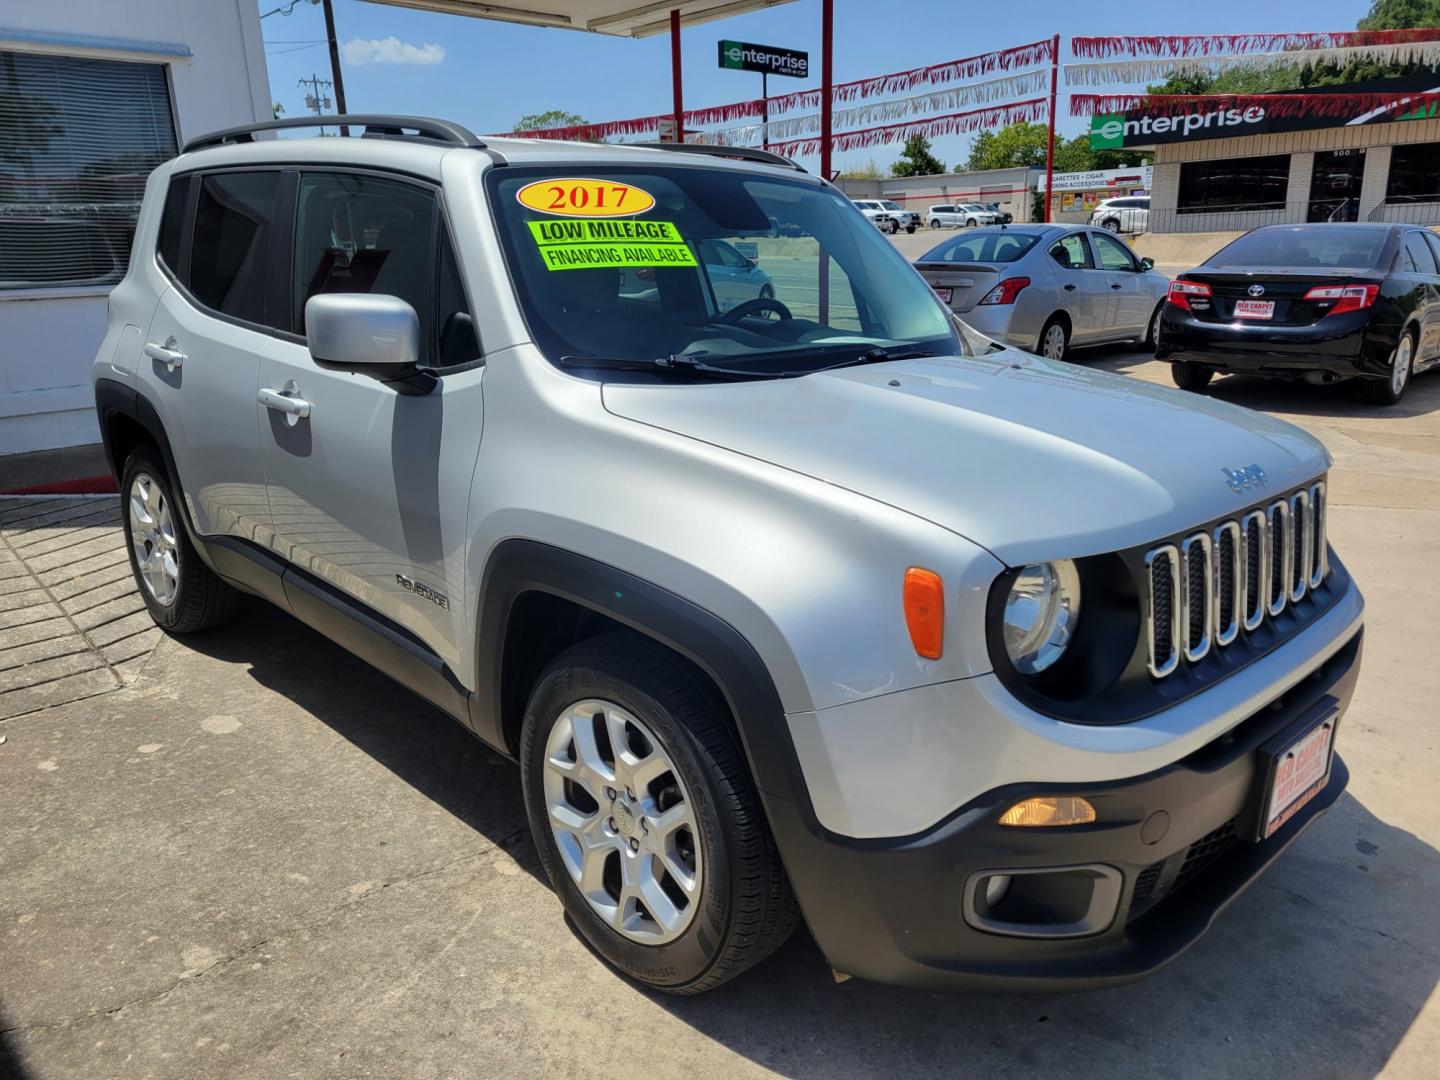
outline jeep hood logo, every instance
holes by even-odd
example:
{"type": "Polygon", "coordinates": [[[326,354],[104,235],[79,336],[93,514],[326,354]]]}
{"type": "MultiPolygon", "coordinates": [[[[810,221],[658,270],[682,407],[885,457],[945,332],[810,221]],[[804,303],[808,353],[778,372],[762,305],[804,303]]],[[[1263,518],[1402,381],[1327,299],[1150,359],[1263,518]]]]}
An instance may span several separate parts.
{"type": "Polygon", "coordinates": [[[1257,464],[1252,464],[1235,470],[1222,467],[1221,471],[1224,475],[1228,486],[1234,493],[1242,493],[1252,488],[1258,488],[1265,483],[1266,475],[1262,467],[1257,464]]]}

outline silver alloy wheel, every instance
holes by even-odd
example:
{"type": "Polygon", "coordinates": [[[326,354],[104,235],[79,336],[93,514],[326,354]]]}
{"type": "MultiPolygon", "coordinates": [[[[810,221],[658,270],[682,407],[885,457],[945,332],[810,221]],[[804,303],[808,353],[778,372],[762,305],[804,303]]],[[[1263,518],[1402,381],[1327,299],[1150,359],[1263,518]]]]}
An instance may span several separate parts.
{"type": "Polygon", "coordinates": [[[1391,392],[1397,398],[1402,394],[1408,381],[1412,364],[1413,350],[1414,346],[1412,337],[1407,332],[1401,338],[1393,355],[1392,361],[1391,392]]]}
{"type": "Polygon", "coordinates": [[[132,545],[139,577],[145,589],[157,603],[167,607],[174,602],[178,589],[178,545],[174,522],[169,505],[159,484],[149,474],[142,472],[135,476],[129,493],[128,508],[132,545]]]}
{"type": "Polygon", "coordinates": [[[575,885],[598,916],[626,938],[644,945],[662,945],[684,933],[699,906],[702,872],[699,828],[693,804],[675,766],[657,738],[633,714],[613,702],[591,699],[572,704],[554,723],[546,743],[543,782],[548,819],[560,856],[575,885]]]}
{"type": "Polygon", "coordinates": [[[1063,359],[1066,345],[1066,337],[1064,327],[1057,323],[1052,325],[1046,330],[1042,345],[1042,355],[1046,358],[1057,360],[1063,359]]]}
{"type": "Polygon", "coordinates": [[[1159,341],[1160,328],[1163,312],[1163,306],[1157,306],[1156,310],[1153,315],[1150,327],[1148,342],[1151,347],[1158,347],[1159,341]]]}

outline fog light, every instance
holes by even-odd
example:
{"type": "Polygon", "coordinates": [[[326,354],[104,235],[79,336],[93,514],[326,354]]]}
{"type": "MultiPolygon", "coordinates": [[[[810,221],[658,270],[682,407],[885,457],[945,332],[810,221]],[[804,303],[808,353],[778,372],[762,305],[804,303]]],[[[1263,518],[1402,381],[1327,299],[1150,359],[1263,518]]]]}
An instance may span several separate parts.
{"type": "Polygon", "coordinates": [[[999,824],[1009,826],[1060,826],[1088,823],[1096,821],[1096,813],[1092,804],[1082,797],[1034,797],[1014,805],[999,818],[999,824]]]}

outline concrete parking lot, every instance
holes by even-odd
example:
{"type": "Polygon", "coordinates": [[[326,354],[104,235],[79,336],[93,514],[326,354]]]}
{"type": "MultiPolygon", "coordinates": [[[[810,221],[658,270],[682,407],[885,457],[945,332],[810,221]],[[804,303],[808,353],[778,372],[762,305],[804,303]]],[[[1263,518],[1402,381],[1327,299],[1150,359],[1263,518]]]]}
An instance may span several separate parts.
{"type": "MultiPolygon", "coordinates": [[[[115,500],[0,501],[0,825],[0,1077],[145,1077],[916,1076],[1434,1077],[1440,1054],[1440,804],[1436,800],[1440,667],[1435,652],[1440,542],[1440,376],[1421,377],[1395,410],[1357,406],[1342,388],[1278,387],[1238,377],[1215,383],[1213,395],[1290,418],[1321,437],[1333,452],[1331,535],[1369,598],[1365,672],[1338,741],[1354,775],[1349,793],[1191,952],[1145,983],[1100,993],[1044,998],[936,996],[852,981],[837,985],[804,931],[761,969],[701,999],[672,999],[638,990],[603,967],[564,923],[525,833],[516,770],[417,699],[283,614],[254,602],[231,628],[180,641],[150,632],[124,572],[115,500]]],[[[1074,361],[1163,382],[1167,369],[1132,351],[1075,352],[1074,361]]]]}

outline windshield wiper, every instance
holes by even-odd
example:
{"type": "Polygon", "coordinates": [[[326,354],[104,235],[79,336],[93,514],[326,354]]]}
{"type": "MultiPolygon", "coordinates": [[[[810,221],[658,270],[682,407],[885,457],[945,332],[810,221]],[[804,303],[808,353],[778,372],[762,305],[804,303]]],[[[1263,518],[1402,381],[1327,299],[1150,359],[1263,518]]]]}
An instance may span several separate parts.
{"type": "Polygon", "coordinates": [[[581,355],[562,356],[559,361],[564,367],[601,367],[609,370],[643,372],[658,374],[681,374],[719,380],[743,380],[784,377],[794,373],[735,369],[712,365],[681,354],[672,354],[650,360],[581,355]]]}

